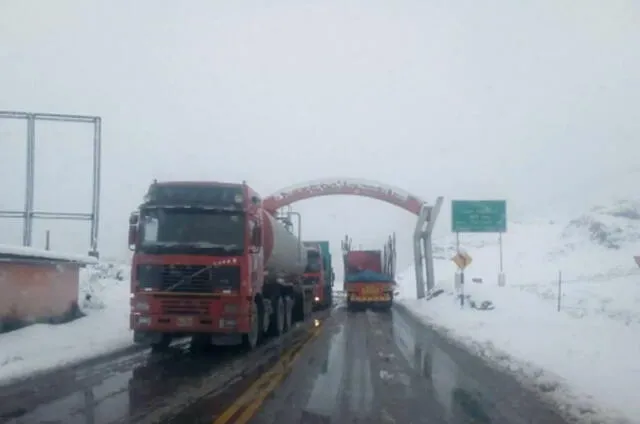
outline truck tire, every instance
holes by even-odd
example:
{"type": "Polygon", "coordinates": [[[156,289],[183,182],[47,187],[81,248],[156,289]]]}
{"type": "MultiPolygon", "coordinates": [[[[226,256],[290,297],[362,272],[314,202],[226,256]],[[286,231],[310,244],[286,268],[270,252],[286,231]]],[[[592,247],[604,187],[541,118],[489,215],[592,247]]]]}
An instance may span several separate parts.
{"type": "Polygon", "coordinates": [[[261,321],[258,306],[254,300],[251,307],[251,323],[250,332],[242,335],[242,347],[247,350],[253,350],[257,346],[259,338],[261,325],[261,321]]]}
{"type": "Polygon", "coordinates": [[[273,337],[278,337],[284,333],[285,324],[286,316],[286,306],[282,296],[275,296],[272,301],[273,309],[273,313],[270,325],[269,331],[269,335],[273,337]]]}
{"type": "Polygon", "coordinates": [[[288,332],[292,328],[293,322],[293,302],[290,296],[285,296],[282,298],[284,305],[285,310],[284,333],[288,332]]]}
{"type": "Polygon", "coordinates": [[[305,305],[304,307],[305,300],[303,292],[301,293],[294,293],[292,299],[292,322],[295,323],[304,321],[304,313],[305,305]]]}

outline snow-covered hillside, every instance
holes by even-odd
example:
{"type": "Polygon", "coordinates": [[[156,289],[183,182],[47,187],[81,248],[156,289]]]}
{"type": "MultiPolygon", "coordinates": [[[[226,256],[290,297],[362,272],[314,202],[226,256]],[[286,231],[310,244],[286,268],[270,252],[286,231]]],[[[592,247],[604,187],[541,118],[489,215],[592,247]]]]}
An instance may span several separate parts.
{"type": "Polygon", "coordinates": [[[572,219],[512,222],[504,236],[504,268],[507,278],[507,287],[498,287],[499,251],[497,235],[461,235],[461,247],[474,258],[465,275],[465,306],[461,308],[459,294],[454,287],[455,266],[450,260],[455,251],[455,236],[437,240],[435,248],[437,284],[444,292],[430,301],[415,300],[415,281],[412,269],[399,276],[402,303],[423,318],[502,367],[533,382],[536,389],[583,422],[639,422],[640,412],[636,397],[640,389],[640,341],[640,269],[632,257],[640,254],[640,202],[620,201],[605,207],[595,207],[572,219]],[[558,303],[558,279],[562,280],[560,303],[558,303]],[[489,310],[479,309],[484,301],[489,310]]]}
{"type": "Polygon", "coordinates": [[[129,270],[128,265],[102,262],[87,267],[81,271],[80,288],[80,308],[87,315],[70,323],[59,325],[36,324],[22,329],[0,335],[0,384],[6,383],[10,380],[56,367],[76,362],[130,346],[132,342],[128,321],[129,313],[129,270]]]}

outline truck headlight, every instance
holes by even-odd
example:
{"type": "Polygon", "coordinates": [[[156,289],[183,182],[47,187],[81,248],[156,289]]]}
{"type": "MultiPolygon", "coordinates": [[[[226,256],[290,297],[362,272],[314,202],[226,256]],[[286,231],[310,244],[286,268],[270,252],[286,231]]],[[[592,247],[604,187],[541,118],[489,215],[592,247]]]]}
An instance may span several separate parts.
{"type": "Polygon", "coordinates": [[[140,325],[150,325],[151,323],[151,317],[145,316],[138,316],[137,319],[137,323],[140,325]]]}
{"type": "Polygon", "coordinates": [[[230,328],[235,328],[237,325],[237,323],[235,319],[232,319],[224,318],[219,320],[219,326],[221,329],[230,328]]]}
{"type": "Polygon", "coordinates": [[[150,310],[150,306],[147,302],[143,301],[139,301],[135,303],[134,308],[137,312],[138,311],[146,312],[150,310]]]}

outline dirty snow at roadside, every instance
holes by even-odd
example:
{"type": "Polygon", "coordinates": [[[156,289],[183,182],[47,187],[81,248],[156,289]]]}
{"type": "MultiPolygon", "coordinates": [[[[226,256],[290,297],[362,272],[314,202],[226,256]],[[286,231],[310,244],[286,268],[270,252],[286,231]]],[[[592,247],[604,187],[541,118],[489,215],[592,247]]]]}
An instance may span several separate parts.
{"type": "Polygon", "coordinates": [[[37,324],[0,335],[0,385],[12,380],[57,367],[77,362],[130,346],[132,342],[128,321],[129,307],[129,291],[128,266],[100,263],[81,270],[79,303],[81,310],[87,315],[72,322],[58,325],[37,324]]]}
{"type": "Polygon", "coordinates": [[[634,212],[640,209],[628,202],[620,202],[609,208],[595,208],[582,216],[563,222],[511,223],[504,237],[504,263],[507,280],[507,287],[497,287],[499,252],[496,235],[461,235],[463,248],[474,258],[466,273],[465,305],[462,309],[454,287],[455,267],[449,259],[455,253],[452,239],[436,241],[436,273],[439,287],[445,292],[428,301],[415,299],[415,277],[412,269],[399,276],[401,291],[400,302],[421,318],[502,367],[534,384],[536,390],[582,422],[639,422],[640,405],[637,401],[640,384],[640,270],[632,257],[640,254],[640,214],[634,212]],[[558,279],[561,270],[563,283],[560,308],[558,312],[558,279]],[[486,300],[493,310],[474,309],[471,305],[478,307],[486,300]]]}

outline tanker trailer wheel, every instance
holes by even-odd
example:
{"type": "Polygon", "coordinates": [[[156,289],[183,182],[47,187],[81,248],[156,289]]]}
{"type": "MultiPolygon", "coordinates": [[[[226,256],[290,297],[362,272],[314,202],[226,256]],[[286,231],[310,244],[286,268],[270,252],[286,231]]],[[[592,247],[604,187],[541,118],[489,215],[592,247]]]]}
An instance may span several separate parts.
{"type": "Polygon", "coordinates": [[[280,336],[284,333],[286,314],[286,306],[283,297],[278,295],[273,298],[273,318],[271,321],[269,332],[271,336],[276,337],[280,336]]]}
{"type": "Polygon", "coordinates": [[[257,305],[254,300],[251,307],[251,313],[250,332],[246,334],[242,334],[242,345],[245,349],[249,350],[253,350],[257,346],[261,327],[261,320],[259,314],[259,309],[257,305]]]}
{"type": "Polygon", "coordinates": [[[283,296],[282,300],[283,300],[285,311],[284,332],[288,331],[292,328],[293,324],[293,301],[291,297],[287,296],[283,296]]]}

